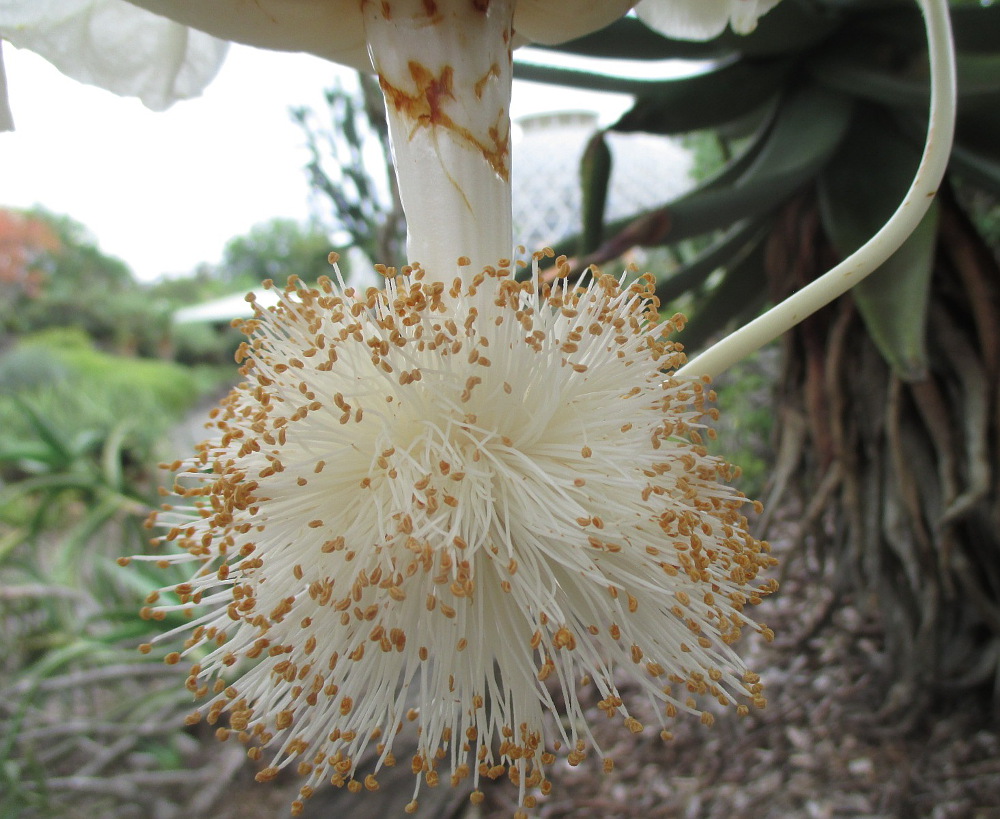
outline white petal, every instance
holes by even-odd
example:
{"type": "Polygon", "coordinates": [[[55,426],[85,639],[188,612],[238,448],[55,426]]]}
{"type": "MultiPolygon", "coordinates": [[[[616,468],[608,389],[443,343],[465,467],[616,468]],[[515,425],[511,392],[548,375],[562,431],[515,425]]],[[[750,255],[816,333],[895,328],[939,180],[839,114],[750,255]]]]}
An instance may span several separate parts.
{"type": "Polygon", "coordinates": [[[223,39],[273,50],[305,52],[364,71],[373,70],[367,52],[361,4],[356,0],[217,0],[129,0],[136,5],[223,39]]]}
{"type": "Polygon", "coordinates": [[[33,50],[73,79],[101,87],[120,95],[137,97],[152,110],[162,110],[179,100],[197,96],[218,72],[229,45],[199,31],[192,30],[120,0],[0,0],[0,35],[17,47],[33,50]]]}
{"type": "MultiPolygon", "coordinates": [[[[358,0],[258,0],[252,3],[240,0],[132,0],[130,1],[170,18],[226,39],[271,49],[304,51],[362,70],[371,71],[358,0]]],[[[543,43],[563,42],[601,28],[627,13],[637,0],[519,0],[515,16],[515,27],[520,39],[543,43]]]]}
{"type": "Polygon", "coordinates": [[[675,39],[696,40],[709,40],[721,34],[731,19],[734,32],[746,34],[753,30],[759,17],[775,6],[779,0],[643,0],[636,6],[636,13],[645,24],[662,34],[675,39]]]}
{"type": "Polygon", "coordinates": [[[14,128],[12,115],[10,110],[7,92],[6,78],[4,69],[2,51],[2,41],[0,41],[0,132],[13,130],[14,128]]]}
{"type": "Polygon", "coordinates": [[[743,2],[737,2],[731,16],[731,25],[734,31],[739,34],[747,34],[755,29],[759,18],[772,9],[781,0],[743,0],[743,2]]]}
{"type": "MultiPolygon", "coordinates": [[[[261,0],[251,3],[240,0],[131,0],[130,1],[175,20],[226,39],[271,49],[305,51],[361,70],[372,71],[367,51],[360,5],[354,0],[261,0]]],[[[559,43],[602,28],[627,13],[637,0],[519,0],[515,15],[515,28],[520,42],[559,43]]]]}

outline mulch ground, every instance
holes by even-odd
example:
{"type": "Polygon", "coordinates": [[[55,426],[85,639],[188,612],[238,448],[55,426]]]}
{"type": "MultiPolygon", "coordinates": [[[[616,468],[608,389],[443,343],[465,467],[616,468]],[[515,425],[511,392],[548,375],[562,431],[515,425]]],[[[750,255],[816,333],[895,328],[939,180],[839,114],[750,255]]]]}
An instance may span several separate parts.
{"type": "MultiPolygon", "coordinates": [[[[610,819],[771,819],[865,817],[872,819],[1000,819],[1000,723],[986,701],[963,695],[916,719],[901,719],[898,709],[886,714],[892,682],[883,650],[879,621],[846,595],[834,595],[828,578],[807,557],[779,555],[787,564],[782,589],[754,612],[779,635],[771,645],[752,637],[743,645],[750,667],[763,675],[768,707],[740,720],[731,710],[721,712],[711,728],[693,719],[678,719],[670,742],[663,742],[652,728],[634,736],[592,706],[602,745],[615,760],[615,770],[605,775],[595,754],[575,768],[559,761],[550,771],[554,789],[531,813],[540,819],[603,817],[610,819]]],[[[360,819],[399,816],[412,794],[413,781],[407,765],[399,765],[397,779],[382,772],[380,792],[355,795],[331,788],[316,793],[304,814],[313,819],[360,819]]],[[[243,765],[210,815],[219,819],[275,819],[285,816],[299,786],[293,775],[267,787],[252,783],[252,770],[243,765]]],[[[500,783],[486,789],[487,801],[477,808],[446,786],[422,790],[420,816],[438,819],[497,819],[511,816],[516,808],[516,790],[500,783]]]]}

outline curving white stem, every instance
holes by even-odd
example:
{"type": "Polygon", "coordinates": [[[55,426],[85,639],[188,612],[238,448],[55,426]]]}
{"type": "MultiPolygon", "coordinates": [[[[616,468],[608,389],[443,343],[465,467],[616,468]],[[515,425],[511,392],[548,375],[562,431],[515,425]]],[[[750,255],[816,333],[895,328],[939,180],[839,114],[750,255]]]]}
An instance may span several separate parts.
{"type": "Polygon", "coordinates": [[[946,169],[952,146],[956,105],[956,86],[953,45],[947,0],[917,0],[924,15],[929,48],[931,73],[931,94],[930,119],[924,152],[912,185],[899,207],[879,232],[853,254],[819,278],[743,327],[727,336],[678,370],[675,375],[693,377],[716,376],[738,361],[757,350],[848,290],[876,269],[895,252],[915,228],[928,209],[946,169]]]}
{"type": "Polygon", "coordinates": [[[509,111],[512,76],[512,23],[515,0],[364,0],[365,30],[371,56],[385,97],[396,172],[408,229],[407,251],[409,262],[420,262],[429,279],[450,282],[458,272],[457,261],[462,256],[470,261],[463,269],[473,274],[510,256],[513,248],[510,173],[510,128],[509,111]]]}

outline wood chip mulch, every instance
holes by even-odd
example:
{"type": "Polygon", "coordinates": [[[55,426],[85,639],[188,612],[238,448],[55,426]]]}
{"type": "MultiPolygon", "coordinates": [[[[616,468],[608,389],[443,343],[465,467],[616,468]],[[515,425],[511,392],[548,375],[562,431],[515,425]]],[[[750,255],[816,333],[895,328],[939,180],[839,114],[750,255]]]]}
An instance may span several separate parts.
{"type": "MultiPolygon", "coordinates": [[[[740,720],[731,709],[720,711],[712,728],[692,718],[677,718],[671,742],[662,742],[650,719],[643,734],[632,735],[616,720],[608,722],[593,703],[593,723],[606,754],[615,760],[615,770],[605,775],[595,753],[574,769],[561,760],[551,770],[552,792],[530,813],[539,819],[735,819],[834,819],[856,817],[871,819],[1000,819],[1000,722],[986,698],[963,695],[940,703],[918,719],[900,719],[898,709],[885,710],[892,686],[877,618],[848,595],[831,592],[832,582],[807,555],[779,556],[786,565],[782,589],[753,612],[778,634],[773,644],[748,634],[741,648],[751,668],[763,675],[769,705],[740,720]]],[[[305,816],[314,819],[361,819],[400,816],[414,785],[406,764],[406,776],[385,780],[377,794],[350,794],[330,788],[319,792],[308,802],[305,816]]],[[[299,785],[292,776],[271,787],[250,783],[251,771],[243,770],[211,816],[221,819],[285,816],[299,785]]],[[[513,786],[499,782],[486,789],[487,801],[477,808],[447,787],[422,791],[420,817],[439,819],[498,819],[514,815],[517,794],[513,786]]]]}

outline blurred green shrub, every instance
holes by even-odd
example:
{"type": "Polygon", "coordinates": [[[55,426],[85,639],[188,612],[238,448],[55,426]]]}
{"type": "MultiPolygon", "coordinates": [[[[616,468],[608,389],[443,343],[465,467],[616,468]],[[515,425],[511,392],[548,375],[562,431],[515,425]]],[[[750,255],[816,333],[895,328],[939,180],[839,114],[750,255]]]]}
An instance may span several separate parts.
{"type": "Polygon", "coordinates": [[[131,454],[138,459],[148,456],[154,443],[194,405],[208,385],[204,377],[176,363],[111,355],[96,349],[81,329],[59,328],[40,332],[24,338],[15,348],[0,358],[0,440],[22,440],[37,435],[14,402],[15,397],[28,403],[70,438],[85,431],[107,434],[124,419],[135,420],[130,436],[138,451],[131,454]]]}
{"type": "Polygon", "coordinates": [[[773,433],[775,414],[772,399],[772,390],[778,363],[777,350],[773,344],[731,368],[712,385],[717,391],[717,405],[720,411],[719,420],[713,424],[718,434],[717,439],[708,443],[710,451],[739,466],[742,471],[736,485],[750,498],[762,498],[774,466],[773,433]]]}
{"type": "Polygon", "coordinates": [[[171,332],[173,347],[173,357],[179,363],[191,366],[204,364],[211,365],[226,365],[232,372],[235,352],[245,337],[236,329],[229,327],[220,330],[211,324],[199,322],[174,325],[171,332]]]}
{"type": "Polygon", "coordinates": [[[17,393],[25,391],[39,390],[68,379],[70,375],[69,368],[42,346],[21,348],[0,358],[0,391],[7,393],[17,393]]]}

